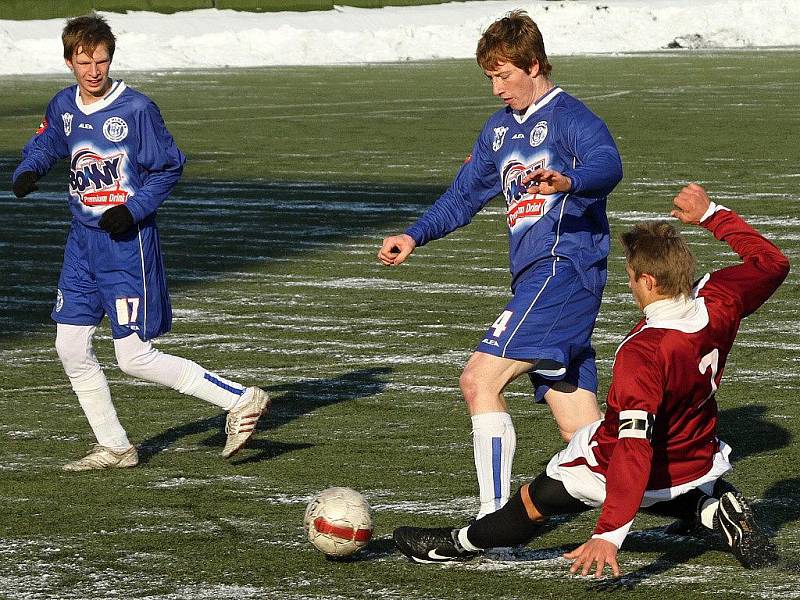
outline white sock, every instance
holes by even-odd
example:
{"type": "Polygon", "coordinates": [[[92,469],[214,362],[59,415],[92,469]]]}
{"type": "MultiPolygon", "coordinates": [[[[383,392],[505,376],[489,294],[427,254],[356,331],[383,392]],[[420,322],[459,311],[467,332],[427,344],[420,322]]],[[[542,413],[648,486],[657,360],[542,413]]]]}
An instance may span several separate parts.
{"type": "Polygon", "coordinates": [[[516,434],[510,415],[505,412],[492,412],[472,416],[474,457],[479,487],[480,508],[478,518],[495,511],[502,507],[510,498],[511,470],[516,444],[516,434]]]}
{"type": "Polygon", "coordinates": [[[469,526],[461,528],[458,532],[457,538],[461,546],[466,550],[470,552],[477,552],[483,549],[475,546],[470,542],[467,535],[467,531],[469,528],[469,526]]]}
{"type": "Polygon", "coordinates": [[[123,338],[114,340],[116,353],[119,366],[127,374],[170,387],[184,394],[191,395],[216,405],[227,411],[235,407],[243,398],[247,398],[244,386],[208,371],[193,361],[161,352],[155,349],[150,342],[144,342],[135,334],[123,338]]]}
{"type": "Polygon", "coordinates": [[[710,497],[704,500],[700,509],[700,519],[703,526],[713,530],[713,518],[718,508],[719,502],[716,498],[710,497]]]}
{"type": "Polygon", "coordinates": [[[98,443],[117,451],[124,451],[130,448],[131,444],[119,420],[111,399],[110,390],[107,381],[94,352],[92,342],[95,327],[72,325],[58,323],[55,346],[64,369],[98,443]]]}
{"type": "Polygon", "coordinates": [[[239,384],[206,370],[196,363],[185,359],[178,359],[183,361],[183,370],[175,389],[182,393],[194,396],[216,405],[227,411],[232,410],[248,400],[251,394],[250,388],[245,388],[239,384]]]}
{"type": "Polygon", "coordinates": [[[131,444],[124,429],[119,420],[111,399],[110,390],[106,379],[102,371],[98,370],[94,375],[82,378],[70,378],[73,389],[95,436],[99,444],[110,448],[115,451],[124,451],[130,448],[131,444]]]}

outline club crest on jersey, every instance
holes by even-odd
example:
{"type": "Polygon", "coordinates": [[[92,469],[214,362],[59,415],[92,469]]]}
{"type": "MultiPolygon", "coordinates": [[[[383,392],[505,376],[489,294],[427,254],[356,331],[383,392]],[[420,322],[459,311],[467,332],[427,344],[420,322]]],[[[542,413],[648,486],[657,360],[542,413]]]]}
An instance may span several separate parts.
{"type": "Polygon", "coordinates": [[[116,117],[111,117],[104,122],[102,129],[104,135],[110,142],[119,142],[126,138],[128,133],[128,125],[122,118],[114,116],[116,117]]]}
{"type": "Polygon", "coordinates": [[[66,112],[61,115],[62,119],[64,132],[65,136],[69,136],[71,134],[72,126],[73,114],[69,113],[70,112],[66,112]]]}
{"type": "Polygon", "coordinates": [[[505,136],[508,130],[508,127],[501,126],[493,129],[494,133],[494,137],[492,145],[493,151],[498,152],[503,144],[505,136]]]}
{"type": "Polygon", "coordinates": [[[534,164],[527,166],[516,160],[512,160],[503,167],[502,178],[503,192],[506,200],[507,208],[507,224],[512,229],[520,219],[531,217],[540,217],[544,214],[545,198],[527,192],[527,184],[523,184],[522,180],[533,171],[544,166],[544,159],[534,164]]]}
{"type": "Polygon", "coordinates": [[[543,143],[547,136],[548,132],[548,126],[547,121],[539,121],[534,127],[531,132],[529,141],[531,146],[536,147],[543,143]]]}
{"type": "Polygon", "coordinates": [[[87,206],[101,206],[123,204],[128,200],[129,192],[121,188],[122,178],[122,165],[125,158],[123,152],[106,157],[103,157],[89,149],[78,150],[72,158],[70,165],[71,169],[69,181],[70,192],[77,194],[80,198],[82,203],[87,206]]]}
{"type": "Polygon", "coordinates": [[[63,293],[61,289],[57,289],[57,296],[55,306],[55,311],[59,313],[62,309],[64,304],[64,298],[63,293]]]}

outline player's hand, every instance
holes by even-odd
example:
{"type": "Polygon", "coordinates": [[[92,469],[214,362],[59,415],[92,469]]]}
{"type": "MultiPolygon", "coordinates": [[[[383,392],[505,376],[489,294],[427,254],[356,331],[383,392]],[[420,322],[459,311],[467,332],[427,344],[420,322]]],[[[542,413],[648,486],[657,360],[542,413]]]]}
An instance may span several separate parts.
{"type": "Polygon", "coordinates": [[[18,176],[13,182],[13,192],[17,198],[22,198],[34,191],[38,190],[38,186],[36,185],[37,175],[34,171],[25,171],[18,176]]]}
{"type": "Polygon", "coordinates": [[[402,234],[385,238],[377,256],[380,262],[387,266],[396,266],[402,263],[412,253],[416,246],[416,242],[408,234],[402,234]]]}
{"type": "Polygon", "coordinates": [[[537,193],[547,195],[559,192],[569,192],[572,187],[572,182],[569,177],[557,171],[549,169],[540,168],[535,170],[523,178],[521,183],[527,186],[527,191],[532,194],[537,193]]]}
{"type": "Polygon", "coordinates": [[[711,201],[703,187],[695,183],[690,183],[681,190],[672,201],[676,209],[669,214],[686,224],[699,224],[701,218],[709,208],[711,201]]]}
{"type": "Polygon", "coordinates": [[[106,231],[112,236],[118,236],[123,234],[129,230],[134,224],[134,219],[128,208],[124,205],[120,204],[105,211],[98,222],[98,226],[102,229],[106,231]]]}
{"type": "Polygon", "coordinates": [[[594,576],[598,578],[602,577],[604,569],[608,565],[611,569],[614,577],[619,577],[621,573],[616,559],[617,553],[617,547],[612,543],[606,540],[599,538],[592,538],[572,552],[563,554],[564,558],[568,559],[573,561],[569,571],[574,574],[580,570],[582,576],[588,575],[594,563],[597,566],[594,570],[594,576]]]}

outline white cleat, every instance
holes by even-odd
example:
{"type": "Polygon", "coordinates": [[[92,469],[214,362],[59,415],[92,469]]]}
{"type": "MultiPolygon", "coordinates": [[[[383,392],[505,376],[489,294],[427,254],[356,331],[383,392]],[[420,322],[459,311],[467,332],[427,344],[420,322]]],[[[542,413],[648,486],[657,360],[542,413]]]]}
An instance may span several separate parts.
{"type": "Polygon", "coordinates": [[[84,457],[76,461],[68,463],[63,466],[63,470],[72,472],[94,470],[118,468],[126,468],[135,467],[138,463],[138,454],[135,446],[131,446],[128,450],[120,452],[115,451],[110,448],[98,444],[94,444],[90,452],[84,457]]]}
{"type": "Polygon", "coordinates": [[[229,411],[226,419],[225,432],[228,438],[221,454],[222,458],[228,458],[237,452],[242,448],[253,433],[260,417],[268,411],[270,403],[267,393],[258,387],[252,387],[252,398],[244,403],[240,408],[229,411]]]}

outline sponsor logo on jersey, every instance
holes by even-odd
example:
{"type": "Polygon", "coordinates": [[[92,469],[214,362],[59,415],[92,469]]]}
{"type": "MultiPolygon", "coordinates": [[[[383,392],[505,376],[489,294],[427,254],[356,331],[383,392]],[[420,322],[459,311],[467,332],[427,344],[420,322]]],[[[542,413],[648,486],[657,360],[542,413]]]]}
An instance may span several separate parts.
{"type": "Polygon", "coordinates": [[[521,133],[516,133],[512,138],[512,140],[521,139],[525,138],[525,134],[521,133]]]}
{"type": "Polygon", "coordinates": [[[37,135],[41,135],[48,127],[48,122],[46,117],[44,117],[40,123],[40,124],[35,133],[37,135]]]}
{"type": "Polygon", "coordinates": [[[116,117],[111,117],[104,122],[102,129],[104,135],[110,142],[119,142],[126,138],[128,133],[128,125],[122,118],[114,116],[116,117]]]}
{"type": "Polygon", "coordinates": [[[78,126],[78,128],[90,130],[93,130],[93,126],[91,124],[87,123],[80,123],[78,126]]]}
{"type": "Polygon", "coordinates": [[[547,121],[539,121],[534,127],[531,132],[529,141],[531,146],[536,147],[543,143],[547,136],[548,132],[548,126],[547,121]]]}
{"type": "Polygon", "coordinates": [[[488,338],[484,338],[481,343],[486,344],[492,346],[499,347],[499,344],[497,340],[495,340],[488,338]]]}
{"type": "Polygon", "coordinates": [[[73,114],[69,113],[70,112],[66,112],[61,115],[62,119],[65,136],[69,136],[71,134],[72,126],[73,114]]]}
{"type": "Polygon", "coordinates": [[[55,311],[59,313],[62,309],[64,304],[64,297],[62,291],[59,289],[57,289],[57,296],[55,306],[55,311]]]}
{"type": "Polygon", "coordinates": [[[123,153],[119,153],[104,157],[89,149],[81,149],[72,157],[69,184],[70,192],[78,195],[85,206],[101,206],[123,204],[128,200],[129,192],[121,188],[123,179],[122,168],[125,157],[123,153]]]}
{"type": "Polygon", "coordinates": [[[520,219],[531,217],[540,217],[544,214],[545,198],[527,192],[527,184],[522,183],[523,179],[535,170],[544,166],[544,159],[534,164],[527,166],[516,160],[512,160],[504,167],[502,175],[503,192],[506,200],[507,208],[507,224],[512,229],[520,219]]]}
{"type": "Polygon", "coordinates": [[[499,151],[503,144],[505,136],[508,130],[508,127],[501,126],[493,129],[494,133],[494,141],[493,139],[492,147],[495,152],[499,151]]]}

